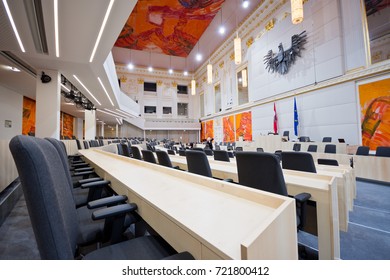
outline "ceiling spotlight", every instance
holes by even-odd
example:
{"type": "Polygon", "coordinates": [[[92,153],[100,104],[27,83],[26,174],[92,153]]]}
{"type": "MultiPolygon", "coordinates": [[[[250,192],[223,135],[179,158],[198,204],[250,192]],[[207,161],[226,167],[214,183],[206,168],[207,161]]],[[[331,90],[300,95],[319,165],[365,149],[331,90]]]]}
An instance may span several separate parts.
{"type": "Polygon", "coordinates": [[[6,68],[14,72],[20,72],[22,71],[18,69],[18,68],[10,66],[6,66],[6,68]]]}
{"type": "Polygon", "coordinates": [[[243,8],[248,8],[249,6],[249,0],[243,0],[242,5],[243,8]]]}
{"type": "Polygon", "coordinates": [[[224,26],[220,26],[219,28],[219,32],[221,35],[225,34],[226,29],[225,28],[224,26]]]}
{"type": "Polygon", "coordinates": [[[149,72],[153,72],[153,67],[149,66],[148,69],[149,72]]]}
{"type": "Polygon", "coordinates": [[[130,62],[127,66],[128,69],[133,70],[134,69],[134,65],[131,63],[130,62]]]}
{"type": "Polygon", "coordinates": [[[168,72],[169,74],[173,74],[173,69],[169,69],[168,72]]]}
{"type": "Polygon", "coordinates": [[[186,71],[184,71],[183,74],[184,76],[188,76],[188,72],[186,71]]]}
{"type": "Polygon", "coordinates": [[[197,55],[196,53],[196,59],[197,61],[201,61],[202,60],[202,56],[199,52],[197,55]]]}

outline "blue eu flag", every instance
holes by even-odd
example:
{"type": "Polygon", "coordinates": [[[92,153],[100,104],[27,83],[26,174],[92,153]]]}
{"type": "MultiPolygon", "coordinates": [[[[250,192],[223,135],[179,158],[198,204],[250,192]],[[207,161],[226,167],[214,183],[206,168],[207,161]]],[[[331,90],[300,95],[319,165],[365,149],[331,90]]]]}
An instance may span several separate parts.
{"type": "Polygon", "coordinates": [[[296,100],[294,96],[294,133],[297,137],[298,135],[298,123],[299,125],[298,117],[298,113],[297,109],[296,100]]]}

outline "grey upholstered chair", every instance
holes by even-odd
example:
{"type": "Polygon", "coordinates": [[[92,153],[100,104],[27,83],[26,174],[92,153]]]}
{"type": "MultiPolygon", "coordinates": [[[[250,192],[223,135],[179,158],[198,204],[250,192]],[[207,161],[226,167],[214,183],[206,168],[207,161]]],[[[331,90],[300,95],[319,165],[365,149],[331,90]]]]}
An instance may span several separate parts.
{"type": "Polygon", "coordinates": [[[150,150],[142,150],[143,160],[147,162],[157,164],[156,159],[153,152],[150,150]]]}
{"type": "MultiPolygon", "coordinates": [[[[78,252],[79,245],[85,237],[85,233],[82,228],[83,222],[76,211],[61,160],[58,153],[52,144],[45,140],[33,137],[20,135],[13,138],[10,142],[9,146],[18,171],[40,255],[42,259],[72,259],[82,257],[78,252]]],[[[108,246],[94,251],[84,256],[85,259],[162,259],[170,254],[152,236],[137,238],[114,245],[108,246]]],[[[124,204],[96,211],[93,215],[94,219],[111,216],[114,210],[120,215],[124,215],[128,212],[137,209],[135,204],[124,204]]],[[[186,253],[181,257],[191,259],[190,255],[186,253]]]]}
{"type": "Polygon", "coordinates": [[[230,160],[228,152],[223,150],[215,150],[214,153],[214,160],[221,161],[231,162],[230,161],[230,160]]]}

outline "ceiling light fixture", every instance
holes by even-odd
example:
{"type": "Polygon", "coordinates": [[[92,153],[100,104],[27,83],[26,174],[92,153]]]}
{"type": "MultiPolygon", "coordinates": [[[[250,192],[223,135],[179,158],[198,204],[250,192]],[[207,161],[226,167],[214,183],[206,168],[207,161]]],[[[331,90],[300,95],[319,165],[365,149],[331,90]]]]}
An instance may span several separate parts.
{"type": "Polygon", "coordinates": [[[127,64],[128,69],[133,70],[134,68],[134,66],[132,62],[132,53],[130,49],[130,61],[128,65],[127,64]]]}
{"type": "Polygon", "coordinates": [[[298,24],[302,22],[303,20],[303,1],[301,0],[291,0],[291,9],[292,23],[294,24],[298,24]]]}
{"type": "Polygon", "coordinates": [[[248,8],[250,3],[249,4],[249,0],[243,0],[242,3],[242,7],[244,8],[248,8]]]}
{"type": "Polygon", "coordinates": [[[59,57],[59,32],[58,15],[58,0],[54,0],[54,16],[55,34],[55,43],[56,57],[59,57]]]}
{"type": "Polygon", "coordinates": [[[73,76],[84,88],[93,98],[101,107],[101,104],[97,99],[86,87],[76,75],[73,75],[73,76]]]}
{"type": "Polygon", "coordinates": [[[194,78],[192,78],[191,83],[191,94],[194,95],[196,94],[196,80],[195,82],[194,78]]]}
{"type": "Polygon", "coordinates": [[[96,111],[104,113],[115,117],[119,117],[120,116],[107,112],[100,109],[96,109],[96,111]]]}
{"type": "Polygon", "coordinates": [[[10,66],[6,66],[7,69],[12,71],[15,72],[20,72],[22,71],[18,69],[18,68],[10,66]]]}
{"type": "Polygon", "coordinates": [[[63,84],[61,84],[61,88],[62,87],[66,90],[68,91],[66,92],[70,92],[70,89],[63,84]]]}
{"type": "Polygon", "coordinates": [[[184,76],[188,76],[188,71],[184,71],[183,74],[184,76]]]}
{"type": "Polygon", "coordinates": [[[103,109],[105,110],[112,113],[113,114],[114,114],[118,117],[123,118],[127,118],[127,116],[121,113],[118,113],[109,109],[105,108],[103,109]]]}
{"type": "Polygon", "coordinates": [[[234,40],[234,56],[235,64],[237,65],[241,64],[241,39],[238,34],[238,28],[237,13],[235,18],[236,22],[236,33],[237,35],[235,39],[234,40]]]}
{"type": "Polygon", "coordinates": [[[225,34],[226,29],[225,28],[223,24],[223,19],[222,10],[222,6],[220,10],[221,17],[221,21],[219,29],[219,33],[222,35],[225,34]]]}
{"type": "Polygon", "coordinates": [[[112,105],[113,107],[114,105],[114,104],[109,95],[105,87],[100,78],[99,76],[98,79],[98,80],[105,93],[109,100],[112,105]]]}
{"type": "Polygon", "coordinates": [[[24,53],[25,51],[23,44],[20,37],[17,29],[12,15],[8,5],[7,0],[3,0],[3,3],[7,13],[9,19],[15,35],[17,39],[19,45],[22,52],[24,53]]]}
{"type": "Polygon", "coordinates": [[[198,45],[198,49],[197,47],[198,51],[196,55],[196,59],[197,61],[201,61],[202,60],[202,56],[199,51],[199,40],[197,44],[198,45]]]}
{"type": "Polygon", "coordinates": [[[247,86],[247,69],[243,69],[242,72],[242,87],[246,88],[247,86]]]}
{"type": "Polygon", "coordinates": [[[171,66],[171,56],[169,56],[170,62],[170,67],[168,71],[169,74],[173,74],[173,70],[171,66]]]}
{"type": "Polygon", "coordinates": [[[153,72],[153,67],[151,65],[152,63],[152,54],[150,50],[150,60],[149,64],[150,66],[148,67],[148,71],[151,72],[153,72]]]}
{"type": "Polygon", "coordinates": [[[94,58],[96,51],[101,39],[102,34],[108,19],[108,17],[112,8],[113,4],[115,0],[111,0],[107,9],[105,16],[103,20],[103,22],[98,35],[96,42],[91,55],[89,62],[92,62],[94,58]]]}
{"type": "Polygon", "coordinates": [[[127,116],[132,117],[137,117],[137,115],[132,114],[119,109],[117,109],[115,110],[127,116]]]}

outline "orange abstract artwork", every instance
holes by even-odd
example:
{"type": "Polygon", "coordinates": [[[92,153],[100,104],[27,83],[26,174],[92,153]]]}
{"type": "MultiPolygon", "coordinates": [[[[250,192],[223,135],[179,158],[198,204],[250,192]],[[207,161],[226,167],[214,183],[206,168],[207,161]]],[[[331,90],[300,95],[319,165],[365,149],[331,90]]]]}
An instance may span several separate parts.
{"type": "Polygon", "coordinates": [[[223,140],[225,142],[234,142],[235,140],[234,120],[234,115],[230,115],[232,116],[224,117],[223,118],[223,135],[224,133],[223,140]]]}
{"type": "Polygon", "coordinates": [[[60,123],[62,124],[61,129],[61,134],[63,138],[68,139],[66,138],[72,139],[73,133],[73,123],[74,117],[70,115],[65,113],[61,113],[60,118],[60,123]]]}
{"type": "Polygon", "coordinates": [[[25,135],[35,135],[35,131],[36,113],[36,101],[26,97],[23,97],[23,113],[22,134],[25,135]]]}
{"type": "Polygon", "coordinates": [[[243,137],[243,140],[248,141],[252,141],[252,123],[251,112],[245,112],[235,115],[236,127],[236,140],[239,140],[239,137],[243,137]]]}
{"type": "Polygon", "coordinates": [[[370,150],[374,150],[379,146],[390,146],[390,79],[386,79],[380,81],[359,85],[359,93],[361,112],[362,145],[370,147],[370,150]]]}
{"type": "Polygon", "coordinates": [[[214,138],[214,121],[212,120],[210,120],[206,122],[206,128],[205,137],[206,139],[209,138],[207,137],[214,138]]]}
{"type": "Polygon", "coordinates": [[[115,46],[120,47],[138,50],[143,50],[177,56],[187,57],[203,33],[219,10],[222,4],[226,0],[139,0],[116,41],[115,46]]]}

